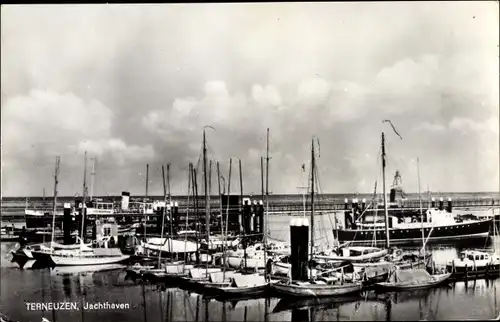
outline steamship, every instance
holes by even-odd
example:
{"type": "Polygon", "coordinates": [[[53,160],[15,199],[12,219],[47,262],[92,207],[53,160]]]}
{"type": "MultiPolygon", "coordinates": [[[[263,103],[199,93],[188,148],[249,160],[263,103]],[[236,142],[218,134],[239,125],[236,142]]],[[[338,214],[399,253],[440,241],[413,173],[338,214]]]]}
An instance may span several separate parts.
{"type": "MultiPolygon", "coordinates": [[[[437,208],[434,199],[428,209],[405,209],[401,207],[405,200],[405,196],[401,184],[400,175],[397,170],[393,185],[390,191],[390,200],[388,204],[388,230],[390,242],[395,245],[422,244],[423,239],[429,242],[450,241],[469,239],[483,239],[488,237],[492,219],[482,219],[472,216],[463,216],[452,211],[452,202],[450,198],[445,209],[442,197],[437,208]]],[[[339,227],[332,231],[340,243],[348,243],[356,245],[379,244],[386,243],[386,226],[383,202],[378,204],[372,209],[365,209],[365,202],[359,207],[355,199],[351,207],[346,204],[344,215],[344,227],[339,227]]]]}
{"type": "MultiPolygon", "coordinates": [[[[449,201],[448,209],[444,210],[442,201],[439,208],[431,208],[423,210],[422,220],[416,217],[397,217],[389,214],[388,229],[391,244],[401,245],[406,244],[421,244],[423,239],[430,241],[444,241],[470,239],[483,239],[488,237],[490,225],[492,224],[492,219],[483,220],[469,219],[463,219],[458,216],[453,214],[451,207],[451,201],[449,201]]],[[[349,213],[346,213],[346,225],[351,227],[335,229],[334,234],[340,243],[365,244],[373,244],[384,243],[386,239],[385,219],[382,214],[379,220],[361,220],[353,221],[349,213]]]]}

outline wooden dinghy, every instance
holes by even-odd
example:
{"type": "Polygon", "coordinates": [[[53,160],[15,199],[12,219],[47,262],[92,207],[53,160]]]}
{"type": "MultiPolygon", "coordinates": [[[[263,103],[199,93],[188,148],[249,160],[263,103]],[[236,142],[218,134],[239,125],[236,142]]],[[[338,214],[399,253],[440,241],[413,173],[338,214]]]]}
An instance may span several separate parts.
{"type": "Polygon", "coordinates": [[[231,279],[231,284],[227,286],[217,288],[221,296],[241,297],[239,296],[254,296],[259,295],[265,293],[268,289],[270,283],[266,281],[264,276],[257,274],[241,275],[243,274],[235,274],[231,279]]]}
{"type": "Polygon", "coordinates": [[[280,282],[271,284],[272,289],[283,295],[298,297],[316,297],[339,296],[355,293],[361,291],[362,287],[362,282],[339,283],[335,280],[320,279],[310,282],[280,282]]]}
{"type": "Polygon", "coordinates": [[[388,281],[374,284],[378,287],[385,290],[401,290],[420,289],[433,287],[443,283],[447,281],[451,275],[451,273],[442,274],[434,275],[430,275],[425,269],[421,269],[403,270],[397,269],[392,271],[389,277],[388,281]]]}
{"type": "Polygon", "coordinates": [[[186,265],[181,261],[177,261],[179,262],[174,262],[162,264],[162,268],[158,269],[148,269],[142,272],[143,276],[146,278],[152,279],[156,281],[176,281],[180,280],[180,278],[189,276],[186,270],[193,268],[193,265],[186,265]]]}
{"type": "Polygon", "coordinates": [[[211,282],[210,278],[210,274],[218,272],[222,272],[220,268],[192,268],[187,272],[187,276],[180,277],[178,281],[180,287],[187,290],[194,290],[198,291],[206,287],[205,285],[211,282]]]}

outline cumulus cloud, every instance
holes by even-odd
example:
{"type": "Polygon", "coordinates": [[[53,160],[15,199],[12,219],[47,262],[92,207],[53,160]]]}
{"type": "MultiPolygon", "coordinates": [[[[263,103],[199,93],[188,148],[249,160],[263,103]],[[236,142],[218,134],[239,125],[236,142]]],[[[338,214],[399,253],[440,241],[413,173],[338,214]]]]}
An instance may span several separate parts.
{"type": "MultiPolygon", "coordinates": [[[[399,167],[409,187],[416,187],[415,165],[408,160],[420,157],[423,177],[427,177],[432,188],[443,190],[489,190],[498,188],[498,39],[498,4],[483,2],[449,2],[429,6],[419,3],[300,3],[209,5],[175,6],[14,6],[2,8],[2,181],[4,194],[38,194],[41,186],[50,187],[54,155],[62,154],[62,163],[81,168],[83,149],[99,158],[99,171],[107,184],[106,192],[130,189],[133,194],[144,193],[144,164],[149,163],[152,168],[150,193],[162,193],[159,165],[171,162],[172,192],[186,193],[188,164],[199,160],[203,127],[209,125],[217,130],[207,130],[210,159],[221,161],[221,168],[227,178],[228,158],[241,159],[246,191],[260,191],[260,157],[266,154],[266,128],[270,128],[270,189],[276,193],[295,193],[300,180],[302,163],[309,164],[311,137],[316,135],[321,143],[321,156],[318,160],[324,192],[371,191],[379,172],[380,131],[387,131],[390,173],[399,167]],[[391,119],[404,139],[394,138],[380,120],[391,119]]],[[[60,192],[71,195],[80,186],[81,177],[68,170],[60,192]]]]}
{"type": "MultiPolygon", "coordinates": [[[[145,146],[129,145],[119,138],[113,138],[112,133],[113,113],[111,109],[105,106],[101,102],[94,100],[86,102],[72,93],[58,93],[54,91],[32,90],[27,96],[17,96],[6,100],[2,108],[2,164],[8,168],[12,167],[21,172],[28,171],[33,166],[52,159],[57,155],[62,157],[62,164],[66,167],[73,167],[83,163],[83,159],[76,159],[70,156],[75,154],[82,155],[84,151],[88,151],[89,156],[96,156],[104,159],[108,158],[108,162],[115,162],[120,166],[139,160],[148,160],[154,156],[154,151],[151,146],[145,146]]],[[[4,187],[17,191],[26,187],[18,187],[15,179],[6,172],[7,179],[3,180],[4,187]]],[[[34,189],[41,191],[43,187],[39,187],[35,181],[34,189]]],[[[39,170],[49,172],[45,167],[39,170]]]]}

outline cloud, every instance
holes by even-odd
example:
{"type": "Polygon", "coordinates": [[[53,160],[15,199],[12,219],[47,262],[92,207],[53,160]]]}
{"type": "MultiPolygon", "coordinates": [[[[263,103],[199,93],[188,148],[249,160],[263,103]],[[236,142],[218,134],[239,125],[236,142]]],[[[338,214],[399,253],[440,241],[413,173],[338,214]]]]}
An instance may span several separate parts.
{"type": "MultiPolygon", "coordinates": [[[[63,166],[82,168],[82,150],[87,149],[99,158],[99,172],[107,188],[97,188],[96,193],[129,189],[133,194],[143,193],[145,163],[152,167],[150,192],[162,194],[160,165],[171,162],[172,192],[186,193],[188,163],[200,159],[203,126],[212,125],[216,130],[207,130],[209,157],[220,161],[226,178],[229,158],[241,159],[246,191],[260,191],[260,157],[266,154],[266,129],[270,127],[270,189],[276,193],[295,193],[301,175],[300,164],[309,163],[311,138],[315,134],[321,143],[321,157],[318,161],[324,192],[370,191],[379,172],[380,131],[386,131],[390,173],[399,167],[409,187],[416,187],[415,165],[406,161],[420,157],[422,172],[432,187],[442,190],[485,190],[498,188],[498,89],[498,4],[485,2],[408,3],[293,3],[130,6],[126,5],[44,6],[13,6],[2,8],[2,181],[4,194],[40,194],[41,187],[52,185],[53,156],[61,153],[63,166]],[[394,137],[380,120],[390,118],[404,139],[394,137]]],[[[65,170],[60,193],[73,195],[81,186],[81,172],[65,170]]]]}
{"type": "Polygon", "coordinates": [[[418,132],[419,131],[439,132],[443,132],[447,130],[446,126],[445,126],[441,124],[430,122],[425,121],[425,122],[419,124],[414,127],[413,130],[418,132]]]}
{"type": "MultiPolygon", "coordinates": [[[[42,161],[54,159],[56,155],[62,156],[61,164],[66,167],[80,166],[84,159],[76,159],[70,156],[75,154],[82,155],[84,151],[88,151],[89,156],[96,156],[104,159],[109,158],[108,162],[117,162],[117,166],[122,166],[129,162],[148,160],[154,156],[154,152],[151,146],[145,146],[129,145],[119,138],[113,138],[112,133],[113,113],[111,109],[105,106],[101,102],[94,100],[87,102],[71,93],[58,93],[54,91],[32,90],[29,95],[13,97],[7,100],[2,108],[2,120],[9,120],[2,122],[2,163],[6,168],[12,167],[21,172],[29,173],[30,169],[42,161]]],[[[7,179],[3,180],[4,187],[17,191],[22,191],[25,187],[16,185],[16,180],[7,173],[7,179]]],[[[35,182],[35,189],[42,190],[35,182]]]]}

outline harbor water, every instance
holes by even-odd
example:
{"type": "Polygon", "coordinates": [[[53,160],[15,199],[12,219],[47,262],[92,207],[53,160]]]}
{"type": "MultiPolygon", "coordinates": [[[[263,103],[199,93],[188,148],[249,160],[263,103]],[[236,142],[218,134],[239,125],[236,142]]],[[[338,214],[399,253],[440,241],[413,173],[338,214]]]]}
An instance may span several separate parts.
{"type": "MultiPolygon", "coordinates": [[[[20,269],[6,258],[10,249],[15,248],[15,243],[1,242],[1,293],[0,312],[14,321],[41,321],[43,316],[50,321],[88,321],[135,321],[297,321],[366,320],[370,321],[389,320],[441,320],[490,319],[498,316],[500,309],[500,279],[452,282],[448,285],[421,291],[372,294],[373,291],[363,293],[361,298],[340,298],[304,301],[274,298],[221,302],[204,298],[200,295],[162,285],[146,284],[128,279],[123,268],[91,272],[76,267],[48,269],[20,269]],[[52,307],[42,306],[36,304],[53,303],[52,307]]],[[[428,249],[437,265],[442,264],[457,257],[462,248],[487,248],[500,247],[500,238],[491,237],[480,244],[448,245],[429,245],[428,249]]],[[[333,242],[332,230],[333,220],[326,214],[315,219],[315,241],[327,246],[333,242]]],[[[288,241],[290,216],[269,217],[269,233],[275,239],[288,241]]]]}

